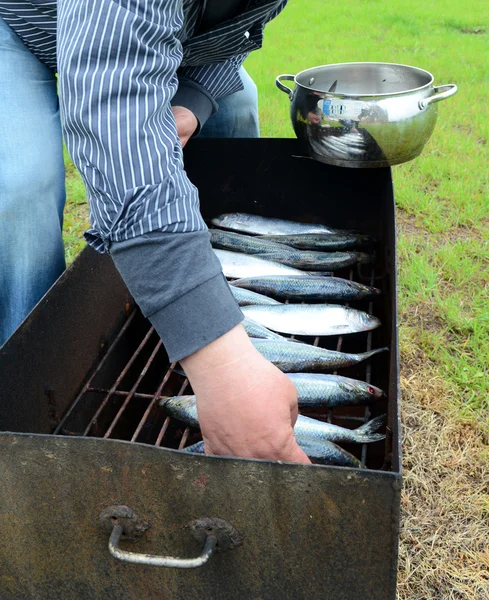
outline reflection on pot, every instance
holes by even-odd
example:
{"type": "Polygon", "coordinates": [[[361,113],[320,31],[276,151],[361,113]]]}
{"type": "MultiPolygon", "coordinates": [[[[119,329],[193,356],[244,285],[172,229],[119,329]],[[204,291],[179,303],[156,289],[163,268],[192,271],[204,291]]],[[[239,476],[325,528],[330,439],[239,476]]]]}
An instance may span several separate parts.
{"type": "Polygon", "coordinates": [[[432,75],[426,71],[410,66],[385,63],[345,63],[309,69],[296,75],[281,75],[276,78],[276,86],[286,93],[291,101],[290,114],[293,127],[298,138],[304,140],[312,156],[320,161],[338,166],[357,167],[385,167],[409,161],[420,154],[433,132],[437,118],[437,102],[453,96],[457,90],[457,86],[450,84],[434,87],[432,75]],[[282,81],[295,81],[294,89],[287,87],[282,81]]]}

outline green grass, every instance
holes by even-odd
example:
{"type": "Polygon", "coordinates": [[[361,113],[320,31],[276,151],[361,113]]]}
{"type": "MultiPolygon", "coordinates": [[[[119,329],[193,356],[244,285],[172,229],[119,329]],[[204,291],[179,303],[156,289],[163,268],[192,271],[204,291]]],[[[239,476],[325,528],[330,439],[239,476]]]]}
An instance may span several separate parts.
{"type": "MultiPolygon", "coordinates": [[[[434,74],[435,84],[454,83],[460,88],[455,96],[439,104],[436,130],[421,156],[415,160],[393,168],[396,200],[401,223],[409,224],[399,241],[401,348],[415,343],[433,362],[454,391],[452,402],[460,411],[461,416],[488,420],[486,415],[489,404],[489,134],[487,99],[489,95],[488,56],[489,40],[489,5],[479,0],[468,0],[462,4],[447,0],[427,0],[423,3],[355,0],[345,3],[290,0],[289,5],[266,29],[264,48],[249,57],[245,65],[259,87],[261,131],[263,137],[293,137],[289,116],[289,100],[275,85],[275,77],[283,72],[292,74],[317,65],[340,62],[365,61],[397,62],[423,68],[434,74]]],[[[85,197],[79,179],[68,163],[68,206],[65,221],[67,252],[70,261],[83,245],[81,235],[87,224],[85,197]]]]}

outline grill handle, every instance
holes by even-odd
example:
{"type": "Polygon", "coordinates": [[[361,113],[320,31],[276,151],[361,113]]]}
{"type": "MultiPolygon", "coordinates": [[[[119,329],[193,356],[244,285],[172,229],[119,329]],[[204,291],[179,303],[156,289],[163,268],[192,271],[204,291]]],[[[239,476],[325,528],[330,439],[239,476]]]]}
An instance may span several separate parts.
{"type": "Polygon", "coordinates": [[[111,506],[101,512],[99,516],[99,522],[104,529],[111,532],[108,545],[110,554],[116,559],[126,563],[187,569],[200,567],[206,563],[217,550],[224,550],[236,547],[242,542],[242,537],[232,525],[220,519],[214,518],[204,518],[190,522],[187,526],[190,530],[194,538],[203,543],[203,548],[201,553],[198,557],[189,559],[166,556],[158,556],[125,551],[119,548],[120,539],[134,540],[142,535],[150,527],[149,523],[140,519],[132,509],[126,506],[111,506]]]}

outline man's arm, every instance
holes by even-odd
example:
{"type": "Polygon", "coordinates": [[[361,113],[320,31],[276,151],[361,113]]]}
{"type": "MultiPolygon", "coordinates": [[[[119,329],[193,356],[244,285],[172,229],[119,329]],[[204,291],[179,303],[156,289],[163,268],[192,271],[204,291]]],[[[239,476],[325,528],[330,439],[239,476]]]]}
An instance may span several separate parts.
{"type": "MultiPolygon", "coordinates": [[[[175,35],[182,25],[181,1],[168,1],[59,0],[58,51],[58,69],[63,130],[68,150],[86,185],[92,226],[85,236],[96,249],[109,251],[129,290],[162,339],[172,361],[185,359],[190,381],[196,393],[204,437],[215,441],[210,446],[222,454],[222,439],[228,436],[230,453],[252,455],[260,438],[259,456],[294,460],[298,454],[304,459],[293,437],[291,411],[287,420],[277,424],[275,440],[269,440],[263,426],[254,424],[255,438],[246,437],[251,420],[257,416],[245,399],[231,400],[236,389],[228,379],[232,366],[221,372],[221,380],[229,382],[211,395],[217,412],[205,410],[209,406],[203,364],[221,365],[233,351],[248,357],[254,371],[265,361],[252,352],[240,322],[243,316],[229,289],[219,262],[210,245],[208,232],[199,210],[198,193],[186,176],[171,101],[178,85],[177,72],[182,56],[181,46],[175,35]],[[223,422],[222,411],[242,410],[242,419],[227,433],[214,424],[223,422]]],[[[278,392],[275,403],[282,406],[290,402],[278,392]]]]}

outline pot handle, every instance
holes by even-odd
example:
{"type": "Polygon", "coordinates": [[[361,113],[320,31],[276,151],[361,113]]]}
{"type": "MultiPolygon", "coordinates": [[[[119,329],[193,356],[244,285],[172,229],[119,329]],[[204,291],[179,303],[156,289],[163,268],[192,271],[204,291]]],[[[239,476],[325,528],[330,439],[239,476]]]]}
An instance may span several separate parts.
{"type": "Polygon", "coordinates": [[[452,96],[456,93],[458,88],[455,84],[447,84],[435,87],[434,88],[434,94],[428,98],[420,100],[418,104],[420,110],[423,110],[427,108],[429,104],[441,101],[448,98],[452,96]]]}
{"type": "Polygon", "coordinates": [[[99,523],[107,531],[111,531],[108,546],[110,554],[115,558],[126,563],[179,568],[196,568],[202,566],[212,557],[216,550],[225,550],[239,545],[242,540],[241,536],[232,525],[220,519],[214,518],[204,518],[190,522],[187,526],[190,530],[194,538],[203,543],[203,548],[199,556],[195,558],[179,558],[167,556],[160,556],[124,551],[119,548],[119,542],[122,536],[126,539],[134,541],[136,537],[140,537],[151,525],[144,521],[129,507],[120,505],[106,508],[99,514],[99,523]]]}
{"type": "Polygon", "coordinates": [[[294,81],[296,76],[288,74],[284,74],[282,75],[277,76],[275,82],[277,87],[282,91],[288,94],[289,98],[290,100],[292,95],[292,90],[287,86],[282,83],[281,80],[294,81]]]}

